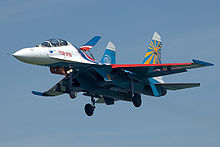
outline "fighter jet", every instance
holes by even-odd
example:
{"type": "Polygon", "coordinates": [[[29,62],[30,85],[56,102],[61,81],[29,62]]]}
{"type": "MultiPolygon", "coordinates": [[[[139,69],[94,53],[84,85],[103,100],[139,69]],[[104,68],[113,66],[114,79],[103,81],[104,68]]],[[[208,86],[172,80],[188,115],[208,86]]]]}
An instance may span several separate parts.
{"type": "Polygon", "coordinates": [[[100,39],[100,36],[96,36],[79,48],[64,39],[53,39],[47,40],[42,43],[30,48],[24,48],[14,53],[13,56],[20,61],[31,64],[50,67],[50,72],[54,74],[59,74],[64,76],[64,78],[47,91],[43,92],[31,91],[35,95],[48,97],[57,96],[63,94],[69,94],[70,98],[73,99],[77,97],[77,93],[82,92],[84,96],[88,96],[91,97],[91,103],[86,104],[84,108],[85,112],[88,116],[92,116],[94,112],[96,103],[104,103],[107,105],[112,105],[118,100],[132,102],[135,107],[140,107],[142,103],[141,94],[156,97],[165,96],[168,90],[177,90],[200,86],[200,83],[165,83],[162,78],[163,76],[185,72],[189,69],[210,66],[214,64],[193,59],[191,63],[161,63],[161,51],[162,45],[161,36],[155,32],[149,45],[142,63],[140,64],[116,64],[116,54],[115,45],[111,42],[108,43],[103,56],[99,62],[95,60],[94,56],[92,55],[90,51],[100,39]]]}

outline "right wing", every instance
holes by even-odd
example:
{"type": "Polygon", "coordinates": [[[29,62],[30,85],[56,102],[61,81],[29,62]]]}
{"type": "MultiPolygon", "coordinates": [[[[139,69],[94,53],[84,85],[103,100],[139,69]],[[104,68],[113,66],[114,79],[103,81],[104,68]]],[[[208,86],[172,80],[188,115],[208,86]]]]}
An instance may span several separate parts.
{"type": "Polygon", "coordinates": [[[113,72],[122,71],[120,70],[128,72],[135,78],[137,78],[143,80],[143,79],[155,77],[162,76],[179,73],[188,71],[186,70],[188,69],[197,68],[209,66],[213,66],[214,65],[210,63],[197,60],[191,60],[194,62],[190,63],[177,63],[159,64],[115,64],[111,65],[112,67],[113,72]]]}

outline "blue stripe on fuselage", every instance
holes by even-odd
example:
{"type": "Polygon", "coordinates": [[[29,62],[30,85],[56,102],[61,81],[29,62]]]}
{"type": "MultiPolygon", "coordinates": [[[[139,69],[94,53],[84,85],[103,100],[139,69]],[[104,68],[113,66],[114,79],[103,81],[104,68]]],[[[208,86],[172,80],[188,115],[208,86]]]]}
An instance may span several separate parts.
{"type": "Polygon", "coordinates": [[[74,45],[73,45],[78,51],[82,57],[88,61],[95,63],[99,63],[98,62],[90,60],[88,57],[87,58],[85,54],[87,53],[85,53],[79,49],[79,48],[74,45]]]}
{"type": "Polygon", "coordinates": [[[88,57],[87,58],[85,54],[87,54],[82,51],[78,49],[78,51],[82,57],[88,61],[95,63],[99,63],[98,62],[90,60],[88,57]]]}

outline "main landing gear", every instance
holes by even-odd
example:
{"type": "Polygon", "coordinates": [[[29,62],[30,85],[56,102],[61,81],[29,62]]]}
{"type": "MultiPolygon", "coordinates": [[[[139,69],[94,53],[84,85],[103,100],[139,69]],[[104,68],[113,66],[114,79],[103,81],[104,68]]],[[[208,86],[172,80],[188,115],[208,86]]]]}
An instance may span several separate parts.
{"type": "Polygon", "coordinates": [[[77,95],[77,92],[75,91],[70,91],[69,95],[71,99],[75,99],[77,95]]]}
{"type": "Polygon", "coordinates": [[[133,105],[136,107],[140,107],[142,103],[141,96],[140,94],[136,93],[135,92],[132,98],[133,105]]]}
{"type": "Polygon", "coordinates": [[[92,116],[94,112],[95,108],[95,100],[93,96],[92,95],[91,100],[92,104],[86,104],[84,108],[85,112],[88,116],[92,116]]]}
{"type": "Polygon", "coordinates": [[[134,82],[132,78],[130,78],[130,82],[131,94],[131,99],[133,103],[134,106],[136,107],[140,107],[142,103],[141,96],[139,93],[134,93],[134,82]]]}

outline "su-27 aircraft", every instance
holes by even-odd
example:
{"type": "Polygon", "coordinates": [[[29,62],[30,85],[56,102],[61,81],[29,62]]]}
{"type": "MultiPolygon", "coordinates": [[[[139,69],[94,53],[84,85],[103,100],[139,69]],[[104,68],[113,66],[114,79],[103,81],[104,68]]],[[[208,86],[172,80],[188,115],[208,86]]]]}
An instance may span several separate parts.
{"type": "Polygon", "coordinates": [[[79,48],[73,45],[69,42],[61,39],[50,39],[34,47],[21,49],[13,54],[14,57],[19,60],[26,63],[50,67],[51,73],[56,74],[64,75],[65,77],[49,90],[42,92],[32,91],[33,95],[44,96],[56,96],[67,93],[72,99],[76,98],[78,92],[83,92],[83,95],[91,97],[91,104],[86,104],[84,108],[87,115],[89,116],[93,115],[96,103],[104,103],[108,105],[113,105],[115,101],[121,100],[133,102],[134,107],[140,107],[142,102],[141,94],[157,97],[164,96],[167,92],[167,90],[176,90],[200,86],[200,83],[165,83],[162,78],[162,76],[185,72],[189,69],[208,66],[212,66],[213,64],[197,60],[192,60],[192,63],[161,63],[161,50],[162,44],[160,35],[155,32],[150,43],[144,58],[142,64],[116,64],[116,56],[115,45],[111,42],[109,42],[103,56],[99,62],[95,60],[90,51],[100,39],[100,36],[96,36],[79,48]]]}

